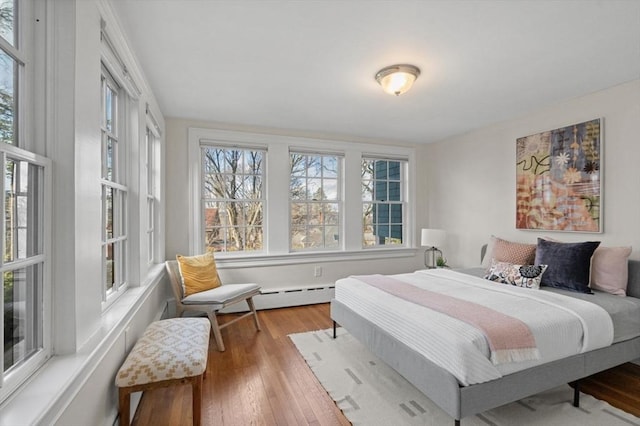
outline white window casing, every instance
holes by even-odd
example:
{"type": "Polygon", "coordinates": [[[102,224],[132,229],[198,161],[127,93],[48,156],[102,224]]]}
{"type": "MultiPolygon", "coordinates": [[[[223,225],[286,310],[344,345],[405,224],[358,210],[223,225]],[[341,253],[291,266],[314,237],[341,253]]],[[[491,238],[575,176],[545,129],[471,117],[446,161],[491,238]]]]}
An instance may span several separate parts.
{"type": "Polygon", "coordinates": [[[265,170],[266,201],[264,215],[264,249],[262,253],[217,253],[216,258],[222,267],[247,267],[259,265],[289,264],[311,262],[316,259],[325,260],[353,258],[362,259],[412,255],[415,251],[414,230],[415,216],[415,170],[415,153],[413,148],[393,145],[368,144],[359,142],[326,140],[293,136],[198,128],[193,127],[188,129],[188,158],[189,192],[188,214],[189,222],[189,254],[203,253],[205,248],[201,201],[202,187],[202,146],[224,146],[245,149],[265,149],[269,155],[265,170]],[[343,201],[340,226],[341,236],[341,245],[331,250],[311,251],[292,251],[290,245],[290,152],[305,154],[336,155],[340,157],[344,171],[340,191],[343,201]],[[407,203],[404,213],[404,234],[402,246],[390,246],[362,249],[362,192],[361,163],[363,158],[403,159],[406,163],[406,176],[404,188],[407,203]]]}

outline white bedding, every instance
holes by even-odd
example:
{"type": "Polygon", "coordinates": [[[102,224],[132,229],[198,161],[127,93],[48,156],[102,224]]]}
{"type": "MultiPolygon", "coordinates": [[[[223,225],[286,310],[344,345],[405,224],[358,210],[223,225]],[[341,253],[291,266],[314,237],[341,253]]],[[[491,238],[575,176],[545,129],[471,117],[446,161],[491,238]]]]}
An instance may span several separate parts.
{"type": "Polygon", "coordinates": [[[354,278],[345,278],[336,282],[335,298],[366,319],[372,322],[406,345],[422,354],[428,359],[453,374],[462,385],[485,382],[536,365],[610,345],[613,339],[613,325],[610,317],[604,309],[592,303],[558,294],[497,284],[476,277],[445,269],[437,269],[397,275],[392,277],[416,286],[480,304],[524,321],[532,331],[541,356],[540,360],[493,365],[489,358],[490,352],[486,339],[480,331],[464,322],[393,296],[354,278]]]}

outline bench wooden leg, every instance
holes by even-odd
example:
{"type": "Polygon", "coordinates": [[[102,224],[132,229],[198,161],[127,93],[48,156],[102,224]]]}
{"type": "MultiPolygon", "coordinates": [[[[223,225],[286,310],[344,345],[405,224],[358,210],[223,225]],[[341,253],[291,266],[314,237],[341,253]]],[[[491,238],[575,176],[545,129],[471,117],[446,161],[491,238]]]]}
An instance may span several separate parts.
{"type": "Polygon", "coordinates": [[[119,426],[130,426],[130,390],[127,388],[119,388],[119,426]]]}
{"type": "Polygon", "coordinates": [[[217,346],[218,346],[219,351],[225,351],[225,349],[221,334],[221,330],[219,326],[215,312],[209,312],[208,314],[212,327],[217,346]]]}
{"type": "Polygon", "coordinates": [[[192,406],[193,422],[193,426],[200,426],[201,424],[202,391],[203,375],[198,375],[200,376],[195,376],[192,380],[192,406]]]}
{"type": "Polygon", "coordinates": [[[257,330],[260,331],[261,329],[255,306],[251,296],[247,300],[248,305],[253,314],[255,325],[257,330]]]}

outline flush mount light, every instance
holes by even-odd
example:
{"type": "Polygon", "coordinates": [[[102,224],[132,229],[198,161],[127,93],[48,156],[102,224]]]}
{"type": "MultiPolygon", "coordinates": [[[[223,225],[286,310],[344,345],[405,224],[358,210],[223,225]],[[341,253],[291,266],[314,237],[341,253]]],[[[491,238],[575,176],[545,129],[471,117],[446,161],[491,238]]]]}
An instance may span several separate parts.
{"type": "Polygon", "coordinates": [[[399,64],[386,67],[377,72],[375,76],[376,81],[380,84],[385,92],[397,96],[404,93],[410,89],[414,82],[420,74],[420,70],[416,66],[405,64],[399,64]]]}

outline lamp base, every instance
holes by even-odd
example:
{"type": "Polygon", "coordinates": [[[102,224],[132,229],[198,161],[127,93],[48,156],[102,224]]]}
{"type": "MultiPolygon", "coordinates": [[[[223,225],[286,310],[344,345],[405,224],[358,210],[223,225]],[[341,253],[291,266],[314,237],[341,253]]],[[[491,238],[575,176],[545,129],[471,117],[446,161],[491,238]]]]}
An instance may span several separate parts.
{"type": "Polygon", "coordinates": [[[433,269],[437,268],[437,259],[442,256],[442,251],[435,247],[431,247],[426,249],[424,255],[424,264],[427,269],[433,269]]]}

